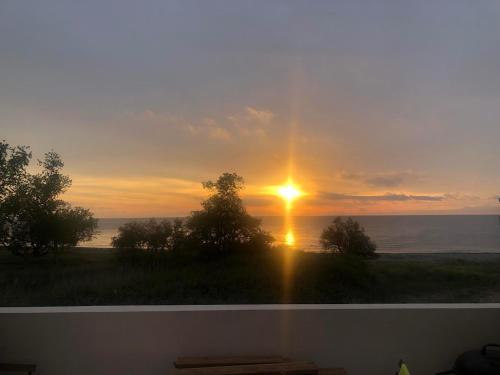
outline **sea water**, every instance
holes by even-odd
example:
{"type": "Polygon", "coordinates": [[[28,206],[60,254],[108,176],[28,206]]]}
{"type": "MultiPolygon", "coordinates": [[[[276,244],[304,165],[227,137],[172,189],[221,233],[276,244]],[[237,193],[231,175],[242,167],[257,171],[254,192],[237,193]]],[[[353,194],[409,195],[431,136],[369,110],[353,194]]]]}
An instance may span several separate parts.
{"type": "MultiPolygon", "coordinates": [[[[500,252],[500,216],[492,215],[422,215],[418,216],[352,216],[365,228],[365,232],[375,243],[379,252],[401,253],[426,252],[500,252]]],[[[287,233],[292,230],[295,243],[293,247],[307,251],[321,251],[319,240],[322,230],[330,224],[334,217],[322,216],[302,216],[292,218],[291,227],[285,227],[285,221],[283,217],[262,217],[262,227],[273,235],[277,244],[285,243],[287,233]]],[[[83,243],[80,246],[102,248],[110,246],[111,239],[117,232],[119,226],[133,219],[114,219],[99,219],[99,234],[91,241],[83,243]]]]}

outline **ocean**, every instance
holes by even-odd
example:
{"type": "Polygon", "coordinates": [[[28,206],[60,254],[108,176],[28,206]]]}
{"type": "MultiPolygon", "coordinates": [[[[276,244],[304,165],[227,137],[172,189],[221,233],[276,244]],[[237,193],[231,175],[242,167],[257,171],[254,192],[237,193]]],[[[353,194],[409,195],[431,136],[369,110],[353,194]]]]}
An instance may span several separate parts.
{"type": "MultiPolygon", "coordinates": [[[[365,228],[366,234],[370,236],[377,246],[377,252],[397,253],[467,252],[500,252],[500,217],[495,215],[417,215],[411,216],[351,216],[365,228]]],[[[320,251],[319,237],[323,229],[332,221],[334,217],[322,216],[293,217],[291,231],[293,235],[295,248],[307,251],[320,251]]],[[[111,239],[117,232],[118,227],[131,219],[114,219],[99,219],[99,233],[92,241],[81,243],[82,247],[106,248],[110,246],[111,239]]],[[[262,217],[262,226],[274,236],[277,244],[285,243],[290,231],[285,225],[283,217],[262,217]]]]}

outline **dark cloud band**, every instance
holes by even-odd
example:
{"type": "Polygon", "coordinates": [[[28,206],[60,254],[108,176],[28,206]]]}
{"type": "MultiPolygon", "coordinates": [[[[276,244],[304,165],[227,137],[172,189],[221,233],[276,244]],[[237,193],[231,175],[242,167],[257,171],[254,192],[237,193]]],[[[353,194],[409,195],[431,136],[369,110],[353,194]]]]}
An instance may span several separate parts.
{"type": "Polygon", "coordinates": [[[333,201],[351,200],[360,201],[426,201],[442,201],[447,198],[444,196],[420,195],[394,194],[390,193],[382,195],[353,195],[343,194],[328,192],[320,192],[320,198],[333,201]]]}

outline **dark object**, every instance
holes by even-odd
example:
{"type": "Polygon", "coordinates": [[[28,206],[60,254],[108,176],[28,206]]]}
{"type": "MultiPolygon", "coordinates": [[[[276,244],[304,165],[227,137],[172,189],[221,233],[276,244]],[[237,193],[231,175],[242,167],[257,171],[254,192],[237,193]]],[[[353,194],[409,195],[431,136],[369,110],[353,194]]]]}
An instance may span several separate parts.
{"type": "Polygon", "coordinates": [[[232,366],[256,364],[266,364],[292,362],[291,361],[281,356],[227,356],[225,357],[178,357],[174,364],[175,368],[196,368],[205,367],[228,366],[232,366]]]}
{"type": "Polygon", "coordinates": [[[296,362],[291,359],[280,356],[228,356],[222,357],[180,357],[173,363],[177,369],[172,372],[172,375],[348,375],[345,369],[341,368],[318,368],[313,362],[296,362]]]}
{"type": "Polygon", "coordinates": [[[0,373],[3,372],[24,372],[30,375],[34,372],[36,371],[36,365],[30,364],[16,364],[4,363],[0,363],[0,373]]]}
{"type": "Polygon", "coordinates": [[[479,351],[468,351],[460,355],[455,362],[453,370],[438,373],[437,375],[453,374],[462,375],[500,375],[500,345],[496,344],[487,344],[479,351]]]}
{"type": "Polygon", "coordinates": [[[227,366],[206,367],[198,368],[186,368],[174,370],[171,375],[318,375],[319,368],[314,364],[307,362],[286,362],[284,363],[258,364],[247,365],[227,366]]]}

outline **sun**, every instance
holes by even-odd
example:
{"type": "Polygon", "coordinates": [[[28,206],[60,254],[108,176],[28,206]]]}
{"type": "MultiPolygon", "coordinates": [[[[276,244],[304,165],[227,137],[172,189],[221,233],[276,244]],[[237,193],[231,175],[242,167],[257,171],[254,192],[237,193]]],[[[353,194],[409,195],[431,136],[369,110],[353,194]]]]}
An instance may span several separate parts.
{"type": "Polygon", "coordinates": [[[287,203],[291,203],[292,202],[299,197],[303,195],[303,192],[297,187],[294,184],[290,183],[285,184],[287,185],[279,186],[277,189],[277,194],[283,198],[287,203]]]}

